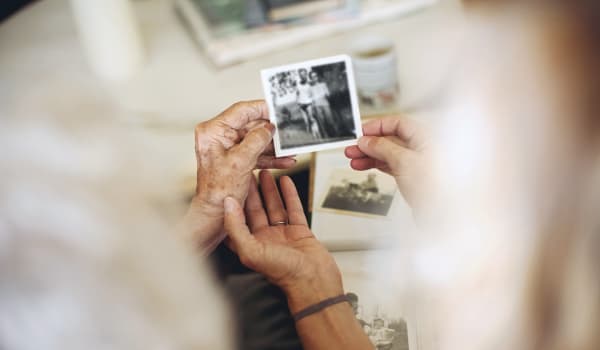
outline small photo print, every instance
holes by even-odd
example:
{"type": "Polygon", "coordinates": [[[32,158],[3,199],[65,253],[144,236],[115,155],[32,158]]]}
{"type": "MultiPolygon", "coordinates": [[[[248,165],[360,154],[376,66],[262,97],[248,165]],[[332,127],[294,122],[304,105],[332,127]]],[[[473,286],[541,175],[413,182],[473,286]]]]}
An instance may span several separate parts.
{"type": "Polygon", "coordinates": [[[367,306],[357,292],[351,291],[346,294],[353,309],[355,315],[363,330],[369,338],[376,350],[409,350],[409,333],[406,320],[398,314],[391,314],[381,305],[377,304],[367,306]]]}
{"type": "Polygon", "coordinates": [[[334,169],[331,174],[324,195],[318,210],[333,211],[343,214],[378,217],[386,217],[388,214],[393,203],[396,191],[396,183],[392,177],[375,170],[363,172],[354,171],[349,169],[334,169]]]}
{"type": "Polygon", "coordinates": [[[277,126],[274,138],[276,156],[287,156],[353,145],[362,134],[360,118],[351,61],[348,56],[342,55],[272,68],[261,71],[262,81],[265,96],[269,109],[271,122],[277,126]]]}

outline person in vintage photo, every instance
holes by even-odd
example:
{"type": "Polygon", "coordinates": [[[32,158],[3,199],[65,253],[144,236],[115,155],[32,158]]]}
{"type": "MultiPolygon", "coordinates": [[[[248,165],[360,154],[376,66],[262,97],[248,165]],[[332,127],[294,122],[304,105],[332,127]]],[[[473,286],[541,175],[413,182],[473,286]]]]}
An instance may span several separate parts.
{"type": "Polygon", "coordinates": [[[336,124],[331,122],[333,121],[331,107],[328,100],[330,93],[326,83],[324,83],[315,71],[311,71],[310,76],[310,84],[312,88],[311,92],[312,94],[314,106],[313,107],[313,111],[321,127],[321,134],[326,137],[333,137],[336,133],[336,124]]]}
{"type": "Polygon", "coordinates": [[[380,313],[381,309],[379,305],[375,305],[373,314],[366,315],[359,303],[359,296],[354,292],[350,292],[346,294],[357,320],[376,350],[409,350],[408,331],[406,321],[401,318],[389,318],[380,313]]]}
{"type": "Polygon", "coordinates": [[[280,149],[287,149],[356,139],[357,135],[354,112],[348,79],[346,61],[332,63],[317,65],[307,65],[299,68],[280,71],[271,74],[268,79],[271,100],[275,111],[275,118],[279,133],[280,149]]]}
{"type": "Polygon", "coordinates": [[[331,183],[321,207],[324,209],[344,211],[362,214],[382,216],[386,216],[392,204],[395,191],[393,181],[384,175],[379,175],[375,172],[371,172],[364,174],[360,174],[344,171],[339,171],[332,175],[331,183]],[[378,182],[382,182],[383,186],[378,182]]]}
{"type": "Polygon", "coordinates": [[[370,339],[375,346],[377,350],[390,350],[392,347],[392,341],[394,336],[394,332],[392,329],[385,327],[385,322],[382,318],[378,317],[373,320],[373,325],[369,334],[368,334],[370,339]]]}
{"type": "Polygon", "coordinates": [[[308,80],[308,74],[306,69],[303,68],[298,70],[299,76],[299,81],[297,91],[298,100],[297,100],[301,110],[307,132],[317,139],[321,139],[320,127],[314,118],[313,107],[313,92],[310,84],[308,80]]]}

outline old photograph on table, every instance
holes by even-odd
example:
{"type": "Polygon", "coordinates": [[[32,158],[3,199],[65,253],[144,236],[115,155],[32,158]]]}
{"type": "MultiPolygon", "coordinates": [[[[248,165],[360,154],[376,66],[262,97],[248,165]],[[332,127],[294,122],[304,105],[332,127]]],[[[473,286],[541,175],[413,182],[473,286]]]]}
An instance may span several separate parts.
{"type": "Polygon", "coordinates": [[[331,211],[343,214],[377,217],[387,217],[393,204],[397,186],[393,178],[388,175],[375,170],[361,172],[343,168],[336,168],[331,171],[325,192],[323,193],[318,210],[331,211]]]}
{"type": "Polygon", "coordinates": [[[358,104],[350,58],[343,55],[261,70],[262,81],[271,121],[277,127],[274,138],[275,152],[278,157],[312,152],[356,144],[357,140],[362,134],[358,104]]]}
{"type": "Polygon", "coordinates": [[[378,265],[387,263],[388,259],[363,252],[335,252],[334,257],[342,275],[345,290],[355,316],[361,327],[371,342],[374,348],[378,350],[419,350],[418,340],[416,309],[412,301],[399,294],[389,279],[383,280],[376,270],[383,267],[378,265]]]}
{"type": "Polygon", "coordinates": [[[346,293],[354,312],[355,316],[374,347],[378,350],[410,350],[409,339],[409,332],[406,318],[402,314],[391,312],[382,304],[373,303],[373,299],[365,302],[365,297],[354,291],[350,291],[346,293]]]}

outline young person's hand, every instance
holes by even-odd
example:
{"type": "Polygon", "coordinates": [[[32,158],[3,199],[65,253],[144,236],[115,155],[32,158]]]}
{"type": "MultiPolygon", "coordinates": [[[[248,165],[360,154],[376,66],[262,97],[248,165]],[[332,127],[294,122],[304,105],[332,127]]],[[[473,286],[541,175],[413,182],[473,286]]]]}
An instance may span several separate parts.
{"type": "Polygon", "coordinates": [[[289,168],[295,164],[295,159],[288,157],[275,159],[272,138],[274,128],[269,122],[267,107],[264,101],[238,102],[211,120],[198,124],[195,130],[195,150],[197,162],[197,185],[196,192],[184,221],[184,232],[193,243],[208,253],[226,237],[223,231],[224,199],[229,196],[243,202],[247,195],[252,172],[256,168],[289,168]]]}
{"type": "Polygon", "coordinates": [[[347,147],[344,154],[351,159],[350,166],[356,170],[366,170],[375,168],[393,176],[403,196],[412,208],[416,209],[421,201],[426,186],[427,170],[428,140],[425,132],[421,125],[414,121],[403,117],[388,117],[369,121],[363,125],[363,137],[359,139],[358,145],[347,147]]]}
{"type": "Polygon", "coordinates": [[[273,283],[279,286],[286,293],[291,311],[295,313],[307,306],[338,295],[343,294],[343,290],[340,272],[332,256],[309,229],[297,191],[291,179],[285,176],[280,179],[282,199],[272,176],[268,171],[261,171],[260,181],[264,207],[255,182],[251,185],[244,210],[236,199],[229,196],[225,201],[225,229],[229,236],[228,244],[239,256],[244,265],[264,275],[273,283]]]}

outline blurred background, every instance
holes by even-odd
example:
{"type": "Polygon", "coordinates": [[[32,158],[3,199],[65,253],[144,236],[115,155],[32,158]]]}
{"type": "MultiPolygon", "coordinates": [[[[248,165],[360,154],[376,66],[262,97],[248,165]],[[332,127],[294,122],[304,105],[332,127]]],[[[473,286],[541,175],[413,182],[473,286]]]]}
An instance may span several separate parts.
{"type": "MultiPolygon", "coordinates": [[[[518,341],[546,337],[545,343],[534,343],[537,349],[597,349],[598,340],[587,347],[570,347],[554,341],[554,330],[566,325],[573,333],[555,334],[579,341],[579,325],[596,339],[597,314],[587,314],[598,309],[597,250],[597,203],[588,206],[578,233],[576,205],[588,190],[578,179],[588,168],[578,166],[580,148],[590,147],[578,133],[580,129],[596,131],[597,30],[592,11],[566,11],[566,28],[581,21],[595,31],[588,36],[561,29],[556,10],[568,9],[570,2],[553,2],[552,12],[518,6],[497,16],[471,19],[470,40],[463,41],[465,14],[460,0],[54,0],[22,1],[1,1],[0,5],[0,120],[33,121],[33,133],[7,134],[8,146],[2,149],[7,159],[33,169],[36,161],[56,171],[61,199],[74,183],[63,175],[75,159],[94,171],[75,173],[79,179],[112,172],[106,165],[120,154],[83,151],[69,158],[69,151],[80,149],[62,141],[68,134],[52,139],[36,128],[38,124],[85,125],[94,131],[77,139],[94,151],[99,139],[118,149],[121,135],[145,147],[138,154],[161,170],[141,168],[130,162],[117,163],[120,187],[166,174],[170,180],[159,177],[147,189],[169,189],[173,176],[180,205],[193,194],[195,185],[194,125],[213,117],[236,101],[263,98],[260,69],[340,54],[352,55],[363,119],[390,113],[401,113],[426,122],[438,117],[440,151],[434,182],[444,205],[435,208],[447,222],[433,215],[432,235],[413,235],[413,214],[400,197],[394,221],[330,216],[315,211],[311,226],[339,262],[346,283],[360,298],[364,310],[384,308],[380,295],[422,284],[431,294],[418,290],[414,293],[427,308],[422,313],[403,306],[387,315],[406,318],[411,335],[415,327],[427,330],[410,338],[410,349],[444,349],[490,348],[487,337],[509,348],[524,348],[518,341]],[[121,133],[93,129],[99,119],[110,121],[121,133]],[[388,255],[372,248],[388,248],[390,236],[403,243],[388,255]],[[438,113],[443,93],[451,94],[445,113],[438,113]],[[15,140],[22,140],[26,155],[10,149],[15,140]],[[364,283],[374,275],[395,285],[364,283]],[[555,275],[561,264],[578,273],[563,273],[555,275]],[[534,333],[522,325],[533,319],[534,333]],[[371,245],[379,235],[385,247],[371,245]],[[567,323],[557,322],[566,309],[567,323]],[[440,337],[433,330],[438,324],[444,332],[440,337]],[[592,128],[581,121],[595,121],[592,128]]],[[[349,165],[341,150],[300,156],[298,165],[291,171],[308,210],[310,193],[324,193],[328,171],[349,165]]],[[[53,200],[41,201],[35,188],[21,203],[34,214],[24,222],[37,224],[42,213],[53,219],[66,211],[53,200]]],[[[31,175],[35,184],[45,174],[15,169],[12,180],[31,175]]],[[[583,10],[594,5],[584,0],[576,2],[583,10]]],[[[8,197],[6,207],[20,211],[8,197]]],[[[590,202],[599,197],[590,190],[590,202]]],[[[176,206],[168,203],[157,212],[176,206]]],[[[77,228],[72,237],[83,237],[77,228]]],[[[0,181],[8,189],[11,181],[0,181]]]]}
{"type": "MultiPolygon", "coordinates": [[[[2,1],[0,31],[0,107],[2,114],[17,117],[42,113],[50,117],[57,115],[81,118],[99,114],[116,120],[129,132],[148,139],[152,154],[180,175],[182,195],[191,193],[194,185],[195,167],[192,130],[194,125],[215,115],[236,101],[263,98],[259,71],[264,68],[338,54],[353,54],[359,38],[387,43],[386,50],[393,51],[393,60],[382,65],[383,74],[389,72],[389,62],[395,67],[394,95],[385,105],[363,106],[363,118],[392,111],[409,111],[416,116],[430,108],[448,63],[441,57],[449,57],[451,25],[443,25],[462,15],[460,3],[454,0],[250,0],[108,0],[104,1],[70,0],[2,1]]],[[[303,156],[295,172],[308,170],[310,156],[303,156]]]]}
{"type": "MultiPolygon", "coordinates": [[[[179,211],[194,192],[196,169],[193,132],[195,124],[213,117],[236,101],[263,98],[260,69],[344,53],[353,56],[363,119],[383,114],[405,112],[416,118],[427,119],[434,115],[439,95],[453,59],[459,31],[455,25],[463,16],[460,0],[78,0],[0,1],[0,118],[52,125],[56,123],[75,130],[86,124],[95,135],[81,138],[92,147],[107,143],[120,148],[123,135],[145,149],[139,154],[157,166],[141,169],[131,162],[121,169],[126,175],[113,184],[118,191],[156,179],[148,187],[160,192],[170,190],[173,177],[180,206],[162,202],[159,211],[170,218],[181,218],[179,211]],[[95,128],[99,119],[122,130],[118,135],[95,128]]],[[[385,306],[373,296],[372,290],[388,290],[370,282],[372,271],[366,267],[368,261],[382,256],[379,251],[366,252],[358,251],[389,240],[390,231],[412,224],[410,210],[403,204],[394,222],[338,216],[338,224],[332,224],[331,213],[312,216],[320,237],[336,254],[349,288],[359,294],[365,310],[384,310],[394,318],[408,317],[410,337],[403,333],[401,348],[417,349],[414,333],[417,322],[409,309],[385,306]]],[[[341,149],[323,155],[320,160],[303,154],[291,172],[307,211],[311,208],[310,196],[322,197],[312,188],[323,188],[331,165],[348,166],[341,149]],[[328,164],[318,174],[316,164],[328,164]],[[318,182],[311,186],[311,176],[318,182]]],[[[101,174],[113,160],[100,157],[86,149],[81,154],[82,167],[90,166],[101,174]]],[[[43,150],[48,157],[66,160],[53,167],[61,168],[69,163],[71,147],[58,139],[63,148],[43,150]]],[[[32,158],[45,156],[35,153],[16,157],[27,169],[32,158]]],[[[59,195],[65,198],[72,181],[59,176],[66,190],[59,195]]],[[[25,143],[40,148],[52,143],[42,137],[39,142],[25,143]]],[[[117,203],[116,207],[131,215],[133,206],[117,203]]],[[[41,201],[37,196],[24,198],[28,205],[41,201]]],[[[74,229],[74,237],[83,236],[74,229]]],[[[50,279],[50,285],[61,285],[50,279]]],[[[121,148],[120,153],[132,153],[121,148]]]]}

